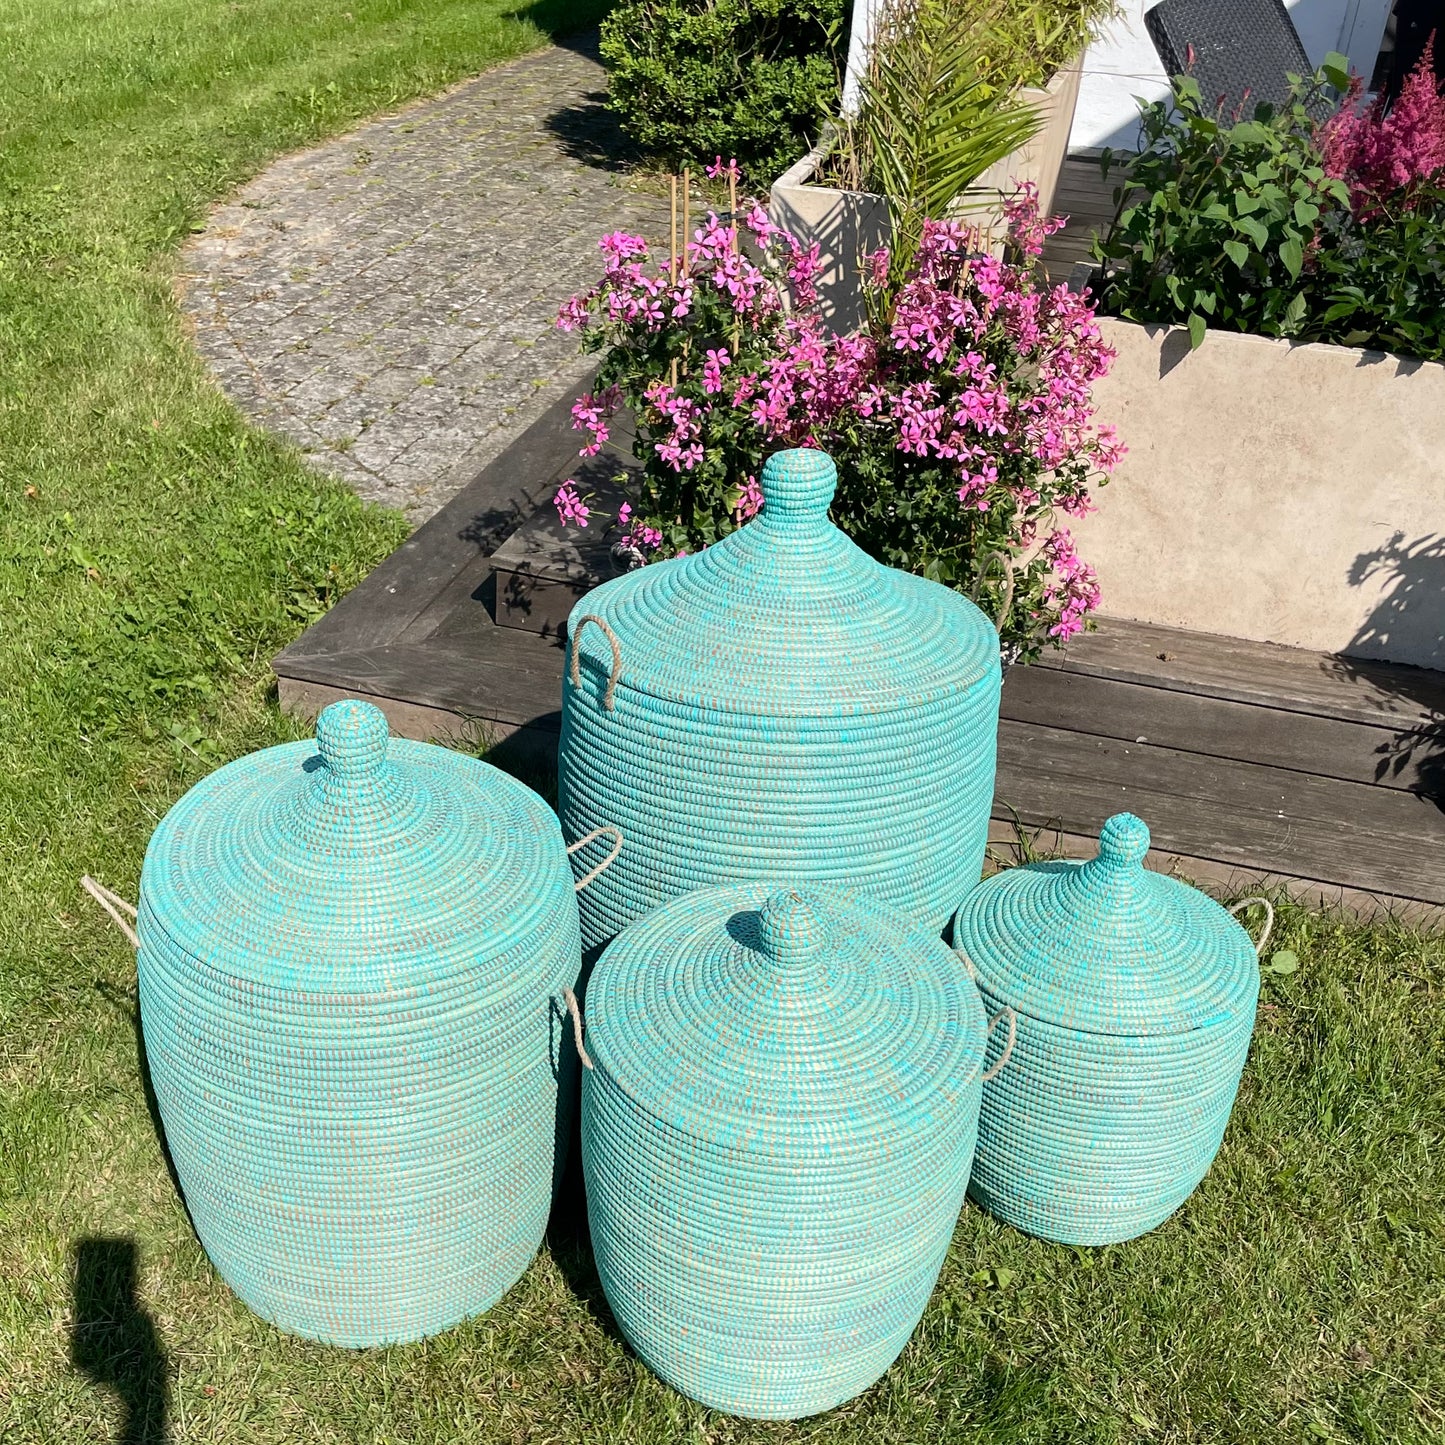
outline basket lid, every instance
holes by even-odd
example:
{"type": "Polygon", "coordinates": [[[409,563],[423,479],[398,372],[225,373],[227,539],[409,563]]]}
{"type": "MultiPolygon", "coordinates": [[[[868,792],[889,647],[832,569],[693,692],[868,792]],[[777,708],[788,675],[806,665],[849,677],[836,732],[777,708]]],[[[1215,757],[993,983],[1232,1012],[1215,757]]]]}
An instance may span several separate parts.
{"type": "Polygon", "coordinates": [[[782,1157],[835,1157],[935,1128],[980,1074],[987,1036],[979,995],[938,937],[891,908],[855,892],[817,886],[753,883],[704,888],[664,904],[625,930],[605,952],[586,989],[587,1045],[594,1065],[654,1120],[716,1149],[782,1157]]]}
{"type": "Polygon", "coordinates": [[[1260,982],[1255,949],[1246,931],[1220,904],[1184,882],[1144,868],[1151,840],[1146,824],[1130,813],[1111,816],[1101,831],[1097,857],[1082,863],[1056,861],[1022,866],[994,875],[970,891],[954,918],[954,945],[971,966],[982,991],[1027,1017],[1085,1033],[1122,1036],[1179,1034],[1236,1021],[1241,1010],[1252,1010],[1260,982]]]}
{"type": "Polygon", "coordinates": [[[589,673],[606,678],[614,663],[610,645],[599,629],[580,627],[582,617],[595,613],[611,627],[619,642],[618,686],[711,711],[768,716],[829,717],[901,711],[961,692],[1000,669],[999,642],[995,627],[975,605],[945,586],[887,567],[870,558],[830,522],[828,513],[838,478],[832,458],[817,449],[792,449],[768,457],[761,477],[762,508],[756,518],[700,553],[639,568],[590,592],[572,611],[568,633],[589,673]]]}
{"type": "Polygon", "coordinates": [[[369,993],[401,989],[422,970],[432,977],[475,964],[535,932],[560,897],[572,901],[571,879],[559,822],[538,796],[494,767],[440,746],[390,738],[385,716],[372,704],[348,699],[328,706],[318,718],[315,741],[273,746],[226,765],[191,788],[168,812],[150,840],[141,880],[140,947],[165,944],[257,985],[322,992],[369,993]]]}

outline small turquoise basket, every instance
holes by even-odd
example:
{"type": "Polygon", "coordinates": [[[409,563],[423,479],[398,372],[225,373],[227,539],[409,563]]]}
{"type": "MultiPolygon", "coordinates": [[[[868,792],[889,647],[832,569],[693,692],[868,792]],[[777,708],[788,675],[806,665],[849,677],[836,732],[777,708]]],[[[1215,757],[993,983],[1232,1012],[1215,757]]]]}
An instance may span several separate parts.
{"type": "Polygon", "coordinates": [[[297,1335],[350,1347],[413,1340],[490,1307],[521,1275],[542,1239],[568,1123],[558,1112],[558,1072],[573,1067],[561,999],[580,974],[580,944],[572,874],[556,816],[525,787],[490,766],[441,747],[389,738],[384,715],[364,702],[337,702],[319,716],[316,741],[274,747],[228,765],[196,785],[167,813],[148,847],[140,891],[138,979],[145,1045],[166,1137],[197,1234],[220,1274],[256,1313],[297,1335]]]}
{"type": "Polygon", "coordinates": [[[757,1418],[794,1418],[822,1411],[853,1397],[878,1379],[903,1349],[934,1287],[965,1193],[975,1141],[986,1025],[978,995],[932,930],[863,895],[809,885],[781,889],[760,883],[703,889],[668,903],[621,934],[605,952],[588,985],[582,1104],[582,1149],[591,1236],[600,1278],[619,1325],[645,1364],[686,1395],[715,1408],[757,1418]]]}
{"type": "Polygon", "coordinates": [[[1146,824],[1128,813],[1112,817],[1101,831],[1098,857],[1084,863],[1050,862],[1011,869],[988,879],[966,897],[954,920],[954,944],[991,1010],[1010,1006],[1018,1017],[1009,1066],[984,1086],[977,1157],[969,1192],[991,1214],[1033,1235],[1063,1243],[1097,1245],[1133,1238],[1156,1227],[1180,1207],[1204,1177],[1221,1145],[1252,1035],[1259,983],[1256,948],[1231,914],[1200,891],[1143,866],[1151,842],[1146,824]]]}
{"type": "MultiPolygon", "coordinates": [[[[643,567],[592,591],[571,614],[559,758],[559,808],[566,837],[580,840],[604,822],[619,825],[628,839],[625,855],[581,900],[584,949],[593,949],[662,901],[701,886],[742,879],[799,878],[865,889],[941,932],[961,896],[981,875],[993,791],[1001,673],[998,632],[978,608],[946,587],[877,564],[828,521],[837,472],[824,452],[802,449],[774,454],[763,467],[760,516],[699,554],[643,567]]],[[[599,844],[574,859],[579,871],[601,856],[599,844]]]]}

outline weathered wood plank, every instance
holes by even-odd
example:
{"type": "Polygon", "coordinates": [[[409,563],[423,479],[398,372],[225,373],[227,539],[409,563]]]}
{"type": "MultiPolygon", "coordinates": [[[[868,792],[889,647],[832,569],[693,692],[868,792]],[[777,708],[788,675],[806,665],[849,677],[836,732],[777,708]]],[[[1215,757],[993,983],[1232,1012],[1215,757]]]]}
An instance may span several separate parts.
{"type": "Polygon", "coordinates": [[[1417,730],[1392,728],[1300,713],[1287,713],[1268,707],[1049,668],[1013,668],[1003,688],[1002,713],[1006,719],[1225,759],[1250,762],[1354,782],[1445,795],[1445,731],[1435,738],[1417,730]]]}
{"type": "Polygon", "coordinates": [[[489,556],[502,540],[545,501],[546,484],[576,451],[576,433],[570,428],[571,393],[556,401],[522,436],[333,608],[276,659],[367,649],[390,644],[431,605],[465,568],[489,556]]]}
{"type": "Polygon", "coordinates": [[[994,814],[1081,835],[1096,835],[1106,817],[1122,809],[1137,812],[1150,826],[1157,847],[1226,863],[1434,903],[1445,903],[1445,811],[1414,793],[1329,779],[1254,764],[1222,760],[1006,720],[999,731],[999,774],[994,814]]]}
{"type": "Polygon", "coordinates": [[[531,633],[492,628],[484,648],[450,648],[438,642],[287,659],[283,674],[287,679],[393,699],[513,726],[534,726],[555,731],[560,725],[563,649],[531,633]]]}
{"type": "Polygon", "coordinates": [[[1103,618],[1096,632],[1074,639],[1063,653],[1046,654],[1036,665],[1274,708],[1403,730],[1445,716],[1445,674],[1403,665],[1342,657],[1115,618],[1103,618]]]}

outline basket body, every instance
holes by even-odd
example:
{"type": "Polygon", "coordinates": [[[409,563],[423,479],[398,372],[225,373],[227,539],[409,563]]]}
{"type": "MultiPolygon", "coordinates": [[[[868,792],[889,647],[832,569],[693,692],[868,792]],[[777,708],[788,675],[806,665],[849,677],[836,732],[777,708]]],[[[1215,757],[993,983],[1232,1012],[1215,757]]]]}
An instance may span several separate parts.
{"type": "MultiPolygon", "coordinates": [[[[575,609],[568,627],[574,662],[565,681],[559,763],[559,808],[566,837],[579,838],[604,822],[618,824],[627,842],[616,864],[580,899],[584,948],[594,948],[659,903],[694,888],[741,879],[798,878],[861,888],[942,930],[959,897],[980,878],[993,793],[1000,673],[997,632],[975,606],[942,586],[877,565],[827,521],[836,473],[823,453],[799,450],[770,457],[763,476],[764,510],[755,520],[702,553],[642,568],[594,589],[575,609]],[[602,629],[583,622],[600,617],[618,640],[619,668],[602,629]]],[[[599,846],[574,858],[579,871],[597,860],[599,846]]]]}
{"type": "Polygon", "coordinates": [[[1123,814],[1106,825],[1099,858],[1085,864],[1051,863],[1014,869],[987,880],[966,899],[955,920],[954,944],[973,971],[988,1010],[1010,1006],[1017,1011],[1017,1035],[1007,1066],[983,1089],[979,1145],[969,1192],[991,1214],[1031,1234],[1067,1244],[1098,1245],[1133,1238],[1158,1226],[1180,1207],[1204,1178],[1223,1140],[1252,1035],[1259,979],[1254,950],[1244,930],[1217,903],[1181,882],[1143,870],[1149,835],[1138,820],[1123,814]]]}
{"type": "Polygon", "coordinates": [[[756,1418],[797,1418],[830,1408],[866,1390],[890,1366],[916,1327],[942,1265],[966,1190],[976,1137],[985,1022],[977,994],[935,936],[868,897],[808,885],[770,899],[768,883],[707,889],[670,902],[624,932],[605,953],[588,987],[588,1043],[594,1067],[583,1074],[582,1144],[592,1242],[602,1283],[620,1327],[647,1365],[682,1392],[713,1408],[756,1418]],[[825,940],[809,958],[772,950],[765,934],[781,900],[803,905],[825,940]]]}
{"type": "Polygon", "coordinates": [[[544,1232],[568,1121],[558,1119],[558,1071],[572,1062],[558,1047],[561,990],[579,976],[580,946],[571,876],[558,826],[541,800],[500,772],[439,747],[391,740],[376,710],[348,702],[322,714],[318,736],[352,722],[363,735],[380,725],[384,774],[343,776],[307,742],[272,748],[219,770],[180,800],[153,837],[141,883],[139,989],[146,1051],[170,1151],[200,1240],[222,1277],[255,1312],[294,1334],[351,1347],[409,1340],[436,1332],[491,1306],[525,1270],[544,1232]]]}

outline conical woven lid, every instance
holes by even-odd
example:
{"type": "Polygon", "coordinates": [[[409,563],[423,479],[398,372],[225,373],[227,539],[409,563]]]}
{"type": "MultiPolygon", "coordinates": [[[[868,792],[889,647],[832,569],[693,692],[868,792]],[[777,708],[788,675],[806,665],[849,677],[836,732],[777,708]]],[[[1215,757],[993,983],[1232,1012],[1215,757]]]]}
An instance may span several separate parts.
{"type": "Polygon", "coordinates": [[[1143,867],[1151,841],[1145,823],[1127,812],[1110,818],[1100,833],[1098,857],[1083,863],[1051,862],[1015,868],[990,877],[969,893],[954,920],[954,945],[970,963],[984,992],[1025,1016],[1083,1032],[1121,1036],[1176,1034],[1237,1021],[1240,1010],[1253,1008],[1260,980],[1254,947],[1245,931],[1225,909],[1194,887],[1143,867]]]}
{"type": "MultiPolygon", "coordinates": [[[[165,816],[148,846],[141,887],[141,948],[162,942],[252,982],[277,988],[368,993],[406,987],[421,970],[434,974],[468,966],[529,934],[572,888],[559,823],[541,799],[497,769],[443,747],[389,738],[385,716],[371,704],[346,700],[327,707],[317,721],[317,740],[268,748],[225,766],[192,788],[165,816]]],[[[535,992],[535,981],[517,979],[516,986],[535,992]]]]}
{"type": "Polygon", "coordinates": [[[833,461],[822,451],[797,448],[768,457],[761,479],[763,507],[757,518],[699,554],[634,570],[587,595],[573,612],[569,632],[583,656],[605,676],[613,663],[609,644],[596,628],[579,628],[579,619],[590,612],[603,616],[619,638],[621,658],[619,686],[710,710],[757,715],[819,717],[897,711],[960,692],[1000,665],[997,631],[978,608],[948,588],[875,563],[828,520],[837,477],[833,461]]]}
{"type": "Polygon", "coordinates": [[[986,1023],[978,995],[945,945],[898,912],[855,893],[809,885],[776,890],[764,883],[705,888],[667,903],[624,931],[606,951],[586,989],[587,1043],[595,1067],[630,1095],[645,1115],[720,1150],[784,1157],[840,1157],[851,1149],[876,1150],[879,1140],[934,1128],[982,1070],[986,1023]]]}

